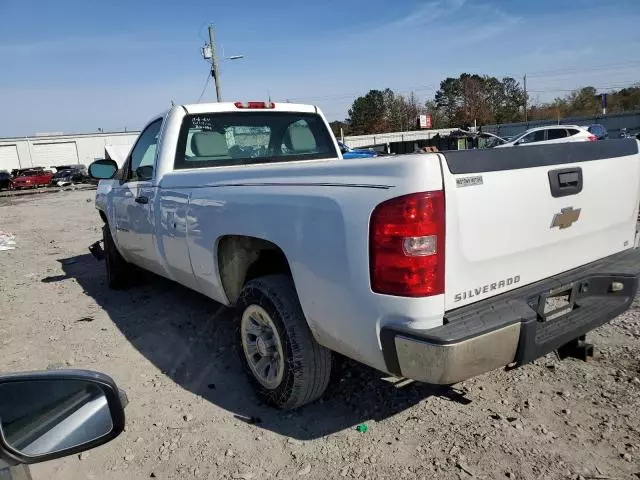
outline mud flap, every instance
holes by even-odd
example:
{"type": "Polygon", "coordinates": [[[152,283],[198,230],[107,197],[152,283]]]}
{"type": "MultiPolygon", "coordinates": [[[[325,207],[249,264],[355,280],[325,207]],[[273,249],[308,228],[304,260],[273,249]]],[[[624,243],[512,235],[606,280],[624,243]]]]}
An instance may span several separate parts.
{"type": "Polygon", "coordinates": [[[96,259],[96,260],[100,261],[104,260],[105,256],[105,254],[101,244],[103,242],[101,241],[97,241],[89,246],[88,248],[90,252],[96,259]]]}

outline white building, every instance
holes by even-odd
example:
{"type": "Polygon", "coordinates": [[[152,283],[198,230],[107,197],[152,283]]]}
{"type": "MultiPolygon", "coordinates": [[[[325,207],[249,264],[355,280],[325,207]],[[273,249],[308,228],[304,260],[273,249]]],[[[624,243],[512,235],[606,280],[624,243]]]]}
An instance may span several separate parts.
{"type": "Polygon", "coordinates": [[[0,138],[0,170],[8,170],[38,166],[49,167],[57,165],[80,164],[88,165],[96,159],[105,157],[105,147],[112,145],[117,146],[120,151],[130,148],[134,142],[139,132],[111,132],[107,133],[75,134],[70,135],[54,134],[38,135],[30,137],[0,138]]]}
{"type": "MultiPolygon", "coordinates": [[[[130,132],[114,132],[64,135],[60,134],[42,134],[30,137],[0,138],[0,171],[39,166],[50,167],[58,165],[79,164],[88,165],[96,159],[105,158],[105,150],[108,150],[112,159],[121,164],[138,135],[138,131],[130,132]]],[[[345,137],[345,142],[352,148],[365,147],[392,142],[405,142],[429,139],[438,134],[447,136],[453,129],[413,131],[345,137]]]]}

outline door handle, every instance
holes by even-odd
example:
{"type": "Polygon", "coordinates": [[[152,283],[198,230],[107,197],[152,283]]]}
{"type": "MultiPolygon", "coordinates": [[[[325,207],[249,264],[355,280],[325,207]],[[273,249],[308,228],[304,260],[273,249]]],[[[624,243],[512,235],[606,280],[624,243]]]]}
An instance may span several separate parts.
{"type": "Polygon", "coordinates": [[[148,197],[144,196],[140,196],[135,198],[135,202],[141,204],[148,204],[149,200],[148,197]]]}

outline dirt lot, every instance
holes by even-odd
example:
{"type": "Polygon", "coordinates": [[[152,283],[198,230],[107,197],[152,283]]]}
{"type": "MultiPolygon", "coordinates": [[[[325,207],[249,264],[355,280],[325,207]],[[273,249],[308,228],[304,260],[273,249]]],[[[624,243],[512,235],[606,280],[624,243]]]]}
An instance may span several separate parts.
{"type": "Polygon", "coordinates": [[[233,347],[234,326],[228,309],[164,279],[150,278],[126,292],[111,292],[105,287],[104,266],[88,254],[87,246],[100,237],[100,224],[93,205],[93,191],[75,191],[0,200],[0,229],[15,234],[16,250],[0,251],[0,371],[75,367],[108,372],[128,392],[127,429],[118,439],[89,453],[32,467],[34,479],[182,479],[345,478],[422,479],[440,478],[613,479],[640,478],[640,305],[589,336],[598,348],[596,358],[588,363],[547,357],[518,370],[493,372],[448,389],[395,381],[369,369],[349,363],[323,400],[293,413],[282,413],[259,405],[243,375],[233,347]],[[365,434],[354,430],[363,421],[369,428],[365,434]]]}

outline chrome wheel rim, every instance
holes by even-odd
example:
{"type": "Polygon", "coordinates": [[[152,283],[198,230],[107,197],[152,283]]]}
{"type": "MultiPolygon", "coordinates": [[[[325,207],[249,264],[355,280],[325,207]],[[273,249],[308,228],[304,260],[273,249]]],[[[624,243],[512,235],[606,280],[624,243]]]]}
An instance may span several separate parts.
{"type": "Polygon", "coordinates": [[[250,305],[244,310],[241,321],[241,333],[243,350],[248,364],[255,378],[265,387],[269,389],[275,389],[281,384],[284,373],[284,357],[282,345],[275,325],[269,314],[261,307],[257,305],[250,305]]]}

